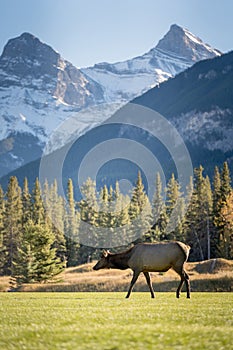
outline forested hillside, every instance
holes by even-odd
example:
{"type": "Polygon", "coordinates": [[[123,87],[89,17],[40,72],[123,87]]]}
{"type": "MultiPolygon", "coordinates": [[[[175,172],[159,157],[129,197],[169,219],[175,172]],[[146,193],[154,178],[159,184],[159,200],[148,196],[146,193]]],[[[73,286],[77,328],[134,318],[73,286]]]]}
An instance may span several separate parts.
{"type": "Polygon", "coordinates": [[[124,249],[122,242],[136,243],[143,241],[181,240],[191,246],[190,261],[198,261],[220,257],[228,259],[233,259],[233,191],[228,166],[226,162],[221,169],[215,168],[213,183],[203,175],[203,170],[201,166],[194,171],[194,179],[190,179],[190,183],[186,196],[181,192],[179,183],[173,174],[164,189],[159,174],[155,174],[155,190],[153,199],[149,200],[144,187],[140,172],[130,195],[121,193],[117,181],[114,188],[105,186],[97,193],[95,182],[88,178],[82,187],[83,198],[77,203],[74,197],[74,185],[71,179],[68,181],[65,199],[58,194],[56,181],[51,185],[45,182],[42,187],[37,179],[31,192],[28,188],[26,177],[23,188],[20,187],[16,177],[11,177],[5,194],[0,187],[0,275],[11,275],[12,286],[24,283],[40,282],[50,280],[66,267],[73,266],[98,258],[102,247],[107,248],[108,238],[101,246],[96,228],[104,228],[109,229],[109,235],[115,227],[128,227],[122,231],[126,237],[121,236],[117,237],[118,244],[108,246],[114,250],[124,249]],[[95,242],[91,241],[85,245],[83,240],[82,223],[87,223],[95,235],[95,242]],[[136,219],[140,227],[147,228],[142,236],[132,242],[131,237],[136,219]]]}

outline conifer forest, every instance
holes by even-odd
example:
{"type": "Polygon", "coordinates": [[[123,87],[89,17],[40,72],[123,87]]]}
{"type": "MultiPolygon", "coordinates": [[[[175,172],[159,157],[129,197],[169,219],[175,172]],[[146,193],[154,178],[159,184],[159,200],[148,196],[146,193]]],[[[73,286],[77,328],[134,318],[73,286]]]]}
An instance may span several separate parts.
{"type": "MultiPolygon", "coordinates": [[[[216,166],[212,182],[208,176],[203,176],[204,170],[201,166],[195,169],[185,196],[181,191],[180,185],[173,174],[163,189],[160,174],[155,174],[155,190],[152,200],[146,195],[140,172],[135,180],[135,186],[130,194],[121,193],[118,181],[111,187],[105,186],[97,191],[95,182],[88,178],[82,186],[83,198],[78,202],[74,197],[74,184],[72,180],[68,180],[65,199],[59,195],[56,181],[50,185],[46,182],[42,185],[36,179],[33,189],[29,190],[26,177],[22,189],[19,185],[16,177],[11,177],[5,193],[0,186],[0,275],[10,275],[12,285],[19,285],[23,283],[45,282],[57,275],[67,267],[74,266],[99,258],[101,248],[91,245],[84,245],[80,240],[81,222],[86,222],[92,227],[102,227],[110,230],[115,227],[130,227],[131,223],[140,215],[141,225],[147,228],[142,236],[128,245],[135,244],[139,242],[151,242],[171,240],[179,240],[191,245],[190,261],[200,261],[208,259],[221,257],[227,259],[233,259],[233,193],[230,174],[226,161],[220,170],[216,166]],[[177,215],[170,215],[175,209],[177,215]]],[[[122,237],[118,237],[119,245],[111,250],[116,251],[128,247],[121,244],[122,237]]],[[[123,231],[125,235],[130,235],[130,229],[123,231]]]]}

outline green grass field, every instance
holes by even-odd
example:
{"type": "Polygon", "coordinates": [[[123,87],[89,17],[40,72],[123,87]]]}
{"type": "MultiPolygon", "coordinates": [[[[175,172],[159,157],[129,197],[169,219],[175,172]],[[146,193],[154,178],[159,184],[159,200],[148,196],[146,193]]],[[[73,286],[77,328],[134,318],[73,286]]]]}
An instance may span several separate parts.
{"type": "Polygon", "coordinates": [[[125,299],[125,293],[109,293],[0,293],[0,350],[57,350],[76,350],[83,349],[98,350],[163,349],[190,349],[231,350],[233,345],[233,318],[232,314],[233,302],[233,293],[193,293],[190,300],[185,297],[183,292],[180,299],[175,299],[175,293],[157,293],[155,299],[150,299],[150,293],[132,293],[130,299],[125,299]]]}

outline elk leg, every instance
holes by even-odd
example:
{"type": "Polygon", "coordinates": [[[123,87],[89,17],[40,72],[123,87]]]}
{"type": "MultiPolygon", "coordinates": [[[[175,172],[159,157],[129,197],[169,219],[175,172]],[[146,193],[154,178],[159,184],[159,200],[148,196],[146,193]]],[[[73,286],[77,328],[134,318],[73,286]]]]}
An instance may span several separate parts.
{"type": "Polygon", "coordinates": [[[190,288],[189,277],[185,270],[184,269],[184,264],[177,263],[175,266],[172,266],[173,268],[181,278],[181,280],[176,292],[176,297],[179,298],[180,296],[180,292],[185,281],[187,296],[187,298],[190,298],[190,288]]]}
{"type": "Polygon", "coordinates": [[[187,298],[190,298],[190,286],[189,275],[184,271],[185,284],[186,286],[187,298]]]}
{"type": "Polygon", "coordinates": [[[176,293],[176,297],[179,298],[181,289],[183,285],[184,281],[185,282],[187,295],[187,298],[190,298],[190,286],[189,277],[187,273],[183,270],[181,274],[180,273],[181,281],[179,285],[176,293]]]}
{"type": "Polygon", "coordinates": [[[136,282],[138,277],[140,273],[140,271],[134,271],[133,273],[133,277],[130,284],[130,287],[127,294],[126,298],[129,298],[130,295],[133,287],[135,283],[136,282]]]}
{"type": "Polygon", "coordinates": [[[153,287],[151,281],[150,274],[147,272],[143,272],[144,275],[146,279],[147,283],[149,287],[149,289],[151,293],[151,298],[155,298],[153,287]]]}
{"type": "Polygon", "coordinates": [[[181,275],[181,280],[176,292],[176,297],[179,298],[180,296],[180,292],[182,288],[183,284],[185,280],[183,275],[181,275]]]}

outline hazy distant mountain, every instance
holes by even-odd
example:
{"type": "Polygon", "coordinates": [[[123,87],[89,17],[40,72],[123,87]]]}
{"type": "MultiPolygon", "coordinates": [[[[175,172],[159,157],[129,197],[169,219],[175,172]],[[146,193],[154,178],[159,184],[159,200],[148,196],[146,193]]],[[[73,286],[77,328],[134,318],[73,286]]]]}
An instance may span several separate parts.
{"type": "MultiPolygon", "coordinates": [[[[1,123],[0,136],[0,176],[39,157],[51,133],[62,122],[72,115],[76,115],[75,120],[78,135],[82,135],[88,130],[99,124],[110,116],[115,111],[114,106],[107,110],[92,113],[77,114],[78,111],[107,102],[121,102],[125,103],[142,92],[176,74],[190,66],[195,62],[199,60],[220,55],[219,51],[211,48],[188,31],[174,24],[163,39],[159,41],[158,45],[142,56],[124,62],[113,64],[99,64],[93,67],[80,70],[64,59],[49,46],[30,34],[25,33],[18,37],[8,41],[0,58],[0,119],[1,123]]],[[[53,143],[53,150],[62,146],[69,140],[62,133],[53,143]]]]}

